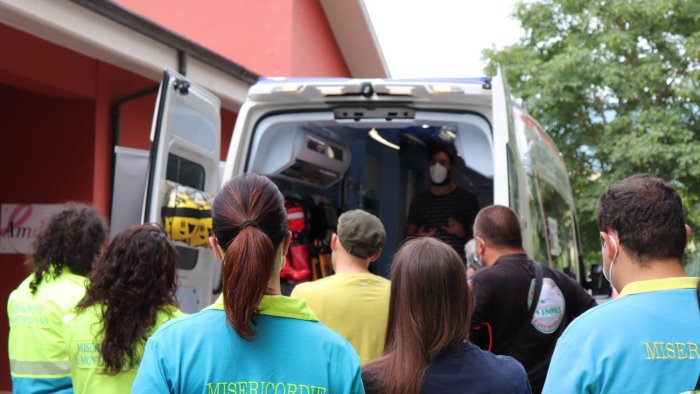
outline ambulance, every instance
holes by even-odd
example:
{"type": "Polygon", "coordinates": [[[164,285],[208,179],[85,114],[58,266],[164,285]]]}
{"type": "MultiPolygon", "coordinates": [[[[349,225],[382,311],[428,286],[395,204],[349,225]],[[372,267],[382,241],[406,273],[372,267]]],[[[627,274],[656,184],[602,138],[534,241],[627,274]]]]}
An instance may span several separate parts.
{"type": "Polygon", "coordinates": [[[193,312],[208,306],[221,291],[221,265],[205,242],[208,232],[198,230],[207,219],[207,199],[216,194],[225,181],[242,173],[256,173],[271,177],[296,211],[298,243],[307,249],[292,256],[298,261],[290,265],[290,284],[328,274],[327,243],[339,214],[358,207],[377,215],[385,225],[387,238],[381,259],[373,265],[374,272],[388,277],[392,256],[405,237],[407,211],[413,197],[429,187],[428,154],[435,144],[449,147],[456,157],[451,181],[476,196],[480,207],[498,203],[513,208],[520,216],[525,249],[536,260],[567,273],[586,285],[579,234],[570,182],[561,153],[535,120],[512,98],[504,79],[499,75],[493,78],[425,79],[263,78],[251,88],[238,114],[226,160],[220,163],[221,132],[219,99],[183,76],[167,69],[161,82],[151,133],[151,152],[117,147],[112,220],[113,232],[136,222],[158,223],[172,233],[185,229],[172,237],[180,252],[178,297],[185,312],[193,312]]]}

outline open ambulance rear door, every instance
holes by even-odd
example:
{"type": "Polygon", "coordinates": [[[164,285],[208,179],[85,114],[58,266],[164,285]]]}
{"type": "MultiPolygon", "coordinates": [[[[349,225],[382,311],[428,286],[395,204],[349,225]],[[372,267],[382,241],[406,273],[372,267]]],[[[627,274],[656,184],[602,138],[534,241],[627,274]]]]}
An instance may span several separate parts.
{"type": "Polygon", "coordinates": [[[200,222],[212,214],[201,200],[213,197],[220,188],[219,173],[220,141],[220,99],[173,71],[165,70],[159,91],[151,131],[151,147],[143,212],[143,223],[157,223],[162,226],[179,251],[180,259],[178,267],[179,287],[177,295],[182,310],[187,313],[195,312],[209,305],[214,301],[215,289],[219,288],[221,266],[207,242],[201,242],[210,235],[201,231],[200,222]]]}

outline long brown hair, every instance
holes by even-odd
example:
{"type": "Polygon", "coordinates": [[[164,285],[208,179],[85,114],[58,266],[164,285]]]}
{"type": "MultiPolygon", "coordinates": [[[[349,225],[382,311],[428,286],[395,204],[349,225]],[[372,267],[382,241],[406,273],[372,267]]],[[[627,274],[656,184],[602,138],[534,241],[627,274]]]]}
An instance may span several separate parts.
{"type": "Polygon", "coordinates": [[[164,306],[176,304],[177,279],[176,272],[178,253],[175,247],[168,241],[164,232],[153,225],[139,225],[128,228],[119,233],[110,244],[104,254],[95,263],[89,277],[91,281],[84,298],[77,306],[78,312],[93,305],[101,306],[104,338],[100,348],[105,373],[113,375],[138,366],[140,362],[138,345],[145,342],[151,329],[155,324],[158,311],[163,310],[164,306]]]}
{"type": "Polygon", "coordinates": [[[391,274],[391,284],[390,305],[384,355],[365,366],[363,376],[372,381],[382,393],[395,394],[419,393],[427,367],[438,354],[447,347],[461,343],[468,339],[472,307],[471,296],[467,283],[465,268],[460,256],[448,245],[434,238],[422,237],[409,240],[399,249],[394,258],[391,274]]]}
{"type": "Polygon", "coordinates": [[[258,305],[264,294],[269,293],[267,283],[275,267],[276,251],[288,233],[286,211],[284,207],[284,199],[277,186],[266,177],[254,174],[248,174],[236,177],[227,182],[214,200],[212,213],[213,221],[213,231],[219,244],[225,252],[223,270],[223,291],[225,311],[229,322],[240,336],[249,340],[256,336],[252,328],[258,305]]]}

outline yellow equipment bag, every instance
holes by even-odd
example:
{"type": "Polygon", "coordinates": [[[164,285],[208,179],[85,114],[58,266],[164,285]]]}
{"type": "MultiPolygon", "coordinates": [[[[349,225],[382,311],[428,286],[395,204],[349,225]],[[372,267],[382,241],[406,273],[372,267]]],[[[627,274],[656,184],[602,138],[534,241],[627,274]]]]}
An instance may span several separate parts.
{"type": "Polygon", "coordinates": [[[165,205],[161,211],[164,230],[170,240],[183,242],[191,246],[200,247],[210,247],[208,239],[212,231],[211,205],[212,197],[206,193],[195,189],[180,185],[175,185],[166,194],[165,205]]]}

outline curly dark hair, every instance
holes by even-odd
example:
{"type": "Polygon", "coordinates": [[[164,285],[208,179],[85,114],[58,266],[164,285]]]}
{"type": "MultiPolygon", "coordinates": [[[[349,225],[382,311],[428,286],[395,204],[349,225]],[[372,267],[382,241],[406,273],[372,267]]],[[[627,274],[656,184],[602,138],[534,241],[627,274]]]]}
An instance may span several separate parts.
{"type": "Polygon", "coordinates": [[[34,245],[34,252],[28,259],[27,264],[34,271],[34,277],[29,286],[32,293],[36,293],[38,287],[47,275],[55,277],[61,274],[64,267],[68,267],[73,274],[86,276],[91,269],[92,265],[108,235],[108,229],[105,221],[94,207],[84,204],[72,203],[64,210],[52,216],[37,236],[34,245]]]}
{"type": "Polygon", "coordinates": [[[114,375],[124,370],[137,367],[140,362],[137,345],[145,342],[151,329],[155,325],[157,312],[168,305],[176,305],[177,278],[176,271],[179,254],[161,229],[149,224],[131,227],[119,233],[110,244],[104,255],[97,260],[89,276],[91,281],[84,299],[77,305],[76,310],[80,312],[93,305],[101,308],[102,332],[105,337],[100,349],[104,364],[104,373],[114,375]]]}

